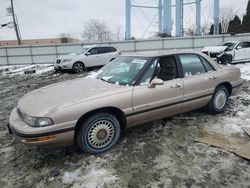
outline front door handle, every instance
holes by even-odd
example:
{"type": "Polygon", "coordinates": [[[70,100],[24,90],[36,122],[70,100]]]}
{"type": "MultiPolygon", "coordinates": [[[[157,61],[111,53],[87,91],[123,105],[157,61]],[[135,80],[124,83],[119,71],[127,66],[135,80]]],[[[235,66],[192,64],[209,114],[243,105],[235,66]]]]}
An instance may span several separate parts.
{"type": "Polygon", "coordinates": [[[178,84],[171,85],[170,88],[180,88],[181,86],[181,84],[177,83],[178,84]]]}
{"type": "Polygon", "coordinates": [[[213,76],[209,77],[210,80],[215,79],[217,79],[217,76],[213,76]]]}

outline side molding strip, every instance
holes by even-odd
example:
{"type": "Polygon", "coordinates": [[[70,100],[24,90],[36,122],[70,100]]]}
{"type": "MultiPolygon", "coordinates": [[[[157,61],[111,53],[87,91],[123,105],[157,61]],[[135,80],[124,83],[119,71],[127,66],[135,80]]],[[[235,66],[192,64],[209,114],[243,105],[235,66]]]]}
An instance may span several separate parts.
{"type": "Polygon", "coordinates": [[[142,113],[145,113],[146,112],[155,110],[171,106],[187,102],[194,100],[195,100],[206,97],[211,96],[214,94],[212,93],[204,95],[201,96],[188,99],[186,99],[176,102],[164,105],[162,105],[155,107],[142,110],[126,114],[126,118],[127,117],[135,115],[142,113]]]}

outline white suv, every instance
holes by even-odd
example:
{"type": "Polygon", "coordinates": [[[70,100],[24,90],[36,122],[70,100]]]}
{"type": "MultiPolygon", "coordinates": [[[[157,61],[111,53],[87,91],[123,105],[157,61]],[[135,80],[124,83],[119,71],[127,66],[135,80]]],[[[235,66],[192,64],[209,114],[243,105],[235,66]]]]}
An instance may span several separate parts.
{"type": "Polygon", "coordinates": [[[54,67],[56,71],[61,70],[72,70],[76,73],[79,73],[85,71],[87,67],[90,67],[101,66],[105,65],[116,58],[121,54],[115,47],[109,46],[84,46],[80,52],[67,55],[58,57],[55,62],[54,67]]]}
{"type": "Polygon", "coordinates": [[[231,64],[236,63],[249,62],[250,60],[250,42],[248,41],[229,41],[225,42],[220,45],[216,46],[212,46],[204,47],[202,51],[204,53],[208,55],[213,58],[217,59],[218,62],[219,60],[222,64],[233,63],[231,64]]]}

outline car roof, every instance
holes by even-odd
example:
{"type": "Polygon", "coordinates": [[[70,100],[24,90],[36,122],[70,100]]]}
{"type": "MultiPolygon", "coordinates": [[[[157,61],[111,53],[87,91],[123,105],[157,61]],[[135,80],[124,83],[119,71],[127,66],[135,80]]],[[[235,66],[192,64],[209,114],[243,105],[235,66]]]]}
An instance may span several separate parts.
{"type": "Polygon", "coordinates": [[[101,47],[109,47],[116,48],[114,46],[102,45],[84,45],[83,48],[88,48],[101,47]]]}
{"type": "Polygon", "coordinates": [[[203,57],[211,63],[216,70],[220,69],[221,67],[220,65],[211,59],[205,54],[199,51],[195,50],[162,50],[160,51],[154,51],[130,53],[124,54],[120,56],[125,57],[133,57],[150,58],[157,58],[169,55],[189,54],[194,54],[199,55],[203,57]]]}
{"type": "Polygon", "coordinates": [[[186,54],[193,54],[204,55],[204,54],[198,51],[194,50],[163,50],[159,51],[155,51],[139,52],[133,52],[124,54],[121,56],[125,56],[142,57],[160,57],[169,55],[186,54]]]}

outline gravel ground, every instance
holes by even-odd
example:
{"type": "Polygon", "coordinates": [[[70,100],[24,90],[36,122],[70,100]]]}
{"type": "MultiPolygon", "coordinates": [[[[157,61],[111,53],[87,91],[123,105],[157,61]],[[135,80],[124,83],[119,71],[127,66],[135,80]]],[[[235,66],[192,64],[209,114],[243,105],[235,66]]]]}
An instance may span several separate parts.
{"type": "Polygon", "coordinates": [[[0,187],[23,187],[27,188],[32,187],[99,187],[250,187],[250,162],[227,151],[199,143],[193,141],[193,135],[201,130],[215,131],[230,135],[241,137],[245,139],[250,139],[242,132],[241,127],[250,126],[250,81],[245,81],[242,90],[239,95],[231,97],[229,106],[224,114],[216,115],[210,115],[205,112],[195,111],[184,115],[188,117],[197,117],[184,120],[177,119],[163,120],[150,123],[127,130],[118,143],[111,151],[97,156],[93,156],[83,153],[74,147],[45,150],[40,148],[27,146],[15,140],[12,135],[9,135],[6,128],[10,112],[16,105],[19,98],[28,92],[46,85],[83,76],[85,75],[63,74],[55,74],[51,71],[40,74],[30,75],[17,74],[12,76],[0,74],[0,154],[1,158],[0,163],[0,187]]]}

